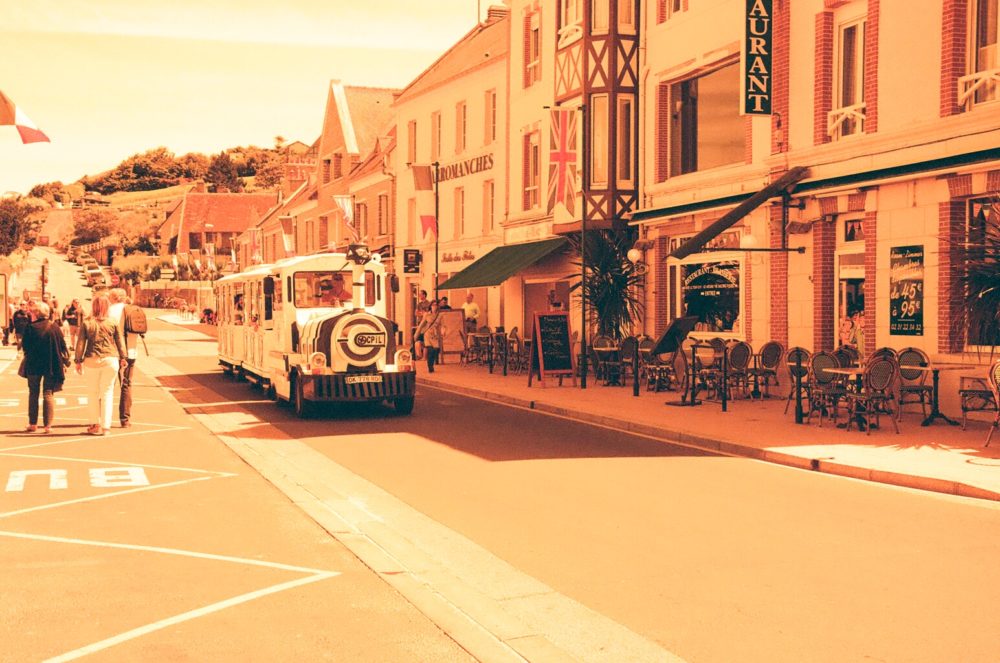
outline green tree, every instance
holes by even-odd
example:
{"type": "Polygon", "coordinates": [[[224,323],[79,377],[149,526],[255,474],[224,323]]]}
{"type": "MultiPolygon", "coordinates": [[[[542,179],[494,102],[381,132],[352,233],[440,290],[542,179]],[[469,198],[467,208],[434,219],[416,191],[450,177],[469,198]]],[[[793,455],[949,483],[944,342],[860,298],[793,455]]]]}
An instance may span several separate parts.
{"type": "Polygon", "coordinates": [[[284,172],[283,162],[279,155],[272,153],[266,153],[267,155],[264,162],[257,165],[255,175],[255,185],[261,189],[273,189],[280,185],[284,172]]]}
{"type": "Polygon", "coordinates": [[[40,207],[22,199],[10,198],[0,199],[0,256],[8,256],[28,243],[32,242],[35,234],[41,222],[38,214],[40,207]]]}
{"type": "Polygon", "coordinates": [[[74,245],[78,245],[91,243],[113,234],[117,228],[118,214],[112,210],[103,208],[87,208],[74,215],[74,226],[73,237],[70,243],[74,245]]]}
{"type": "Polygon", "coordinates": [[[48,183],[40,184],[33,187],[28,193],[28,197],[33,198],[40,198],[45,200],[49,203],[60,202],[65,202],[69,195],[64,191],[64,185],[58,181],[48,183]]]}
{"type": "Polygon", "coordinates": [[[238,192],[242,190],[242,183],[238,176],[237,168],[227,152],[222,152],[213,157],[206,176],[206,181],[215,186],[215,190],[219,191],[223,189],[233,192],[238,192]]]}
{"type": "Polygon", "coordinates": [[[204,179],[208,171],[210,164],[210,160],[206,155],[199,153],[187,153],[178,159],[176,165],[176,172],[178,176],[188,179],[204,179]]]}
{"type": "MultiPolygon", "coordinates": [[[[585,256],[586,268],[583,289],[588,306],[588,317],[590,324],[596,326],[597,333],[619,340],[632,334],[633,325],[642,315],[643,305],[639,295],[644,272],[627,258],[627,253],[637,239],[637,232],[633,229],[620,231],[604,230],[588,231],[585,256]]],[[[569,236],[571,244],[579,254],[581,245],[579,235],[569,236]]],[[[570,287],[580,295],[580,281],[570,287]]],[[[579,259],[575,264],[580,267],[579,259]]]]}

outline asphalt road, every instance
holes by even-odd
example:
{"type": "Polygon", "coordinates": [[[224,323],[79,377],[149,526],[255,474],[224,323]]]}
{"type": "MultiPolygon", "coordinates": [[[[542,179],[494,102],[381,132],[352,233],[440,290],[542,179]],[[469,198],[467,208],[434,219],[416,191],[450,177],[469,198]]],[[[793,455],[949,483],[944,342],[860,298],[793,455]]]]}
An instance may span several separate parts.
{"type": "Polygon", "coordinates": [[[413,417],[396,417],[389,408],[331,408],[319,419],[302,422],[246,385],[223,378],[209,356],[170,359],[183,375],[175,384],[202,409],[214,402],[237,403],[255,425],[254,436],[297,440],[390,493],[396,499],[469,539],[525,573],[689,661],[997,661],[1000,655],[995,629],[995,597],[1000,595],[1000,509],[993,503],[935,495],[721,456],[427,388],[421,390],[413,417]]]}

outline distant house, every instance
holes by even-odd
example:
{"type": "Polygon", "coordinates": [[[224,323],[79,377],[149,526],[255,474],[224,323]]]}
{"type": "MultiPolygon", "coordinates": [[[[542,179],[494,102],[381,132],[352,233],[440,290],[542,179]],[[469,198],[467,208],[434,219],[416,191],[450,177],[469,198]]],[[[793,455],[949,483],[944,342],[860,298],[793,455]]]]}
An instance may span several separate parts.
{"type": "Polygon", "coordinates": [[[179,254],[222,253],[229,254],[236,245],[235,238],[252,226],[278,202],[278,194],[271,192],[259,193],[187,193],[173,209],[169,210],[158,231],[161,255],[179,254]]]}

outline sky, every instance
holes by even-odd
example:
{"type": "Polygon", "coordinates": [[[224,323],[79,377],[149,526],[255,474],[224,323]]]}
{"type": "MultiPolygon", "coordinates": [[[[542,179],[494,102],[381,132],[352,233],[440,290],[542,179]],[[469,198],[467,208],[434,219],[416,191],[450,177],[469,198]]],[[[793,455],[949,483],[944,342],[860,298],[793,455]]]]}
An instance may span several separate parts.
{"type": "Polygon", "coordinates": [[[374,87],[404,87],[475,25],[479,8],[485,16],[488,0],[89,0],[16,0],[0,2],[0,88],[52,141],[23,145],[14,126],[0,126],[0,194],[10,191],[25,193],[34,185],[58,180],[67,183],[111,169],[128,156],[164,145],[178,156],[193,151],[207,154],[242,145],[273,146],[275,136],[310,143],[319,136],[329,80],[374,87]]]}

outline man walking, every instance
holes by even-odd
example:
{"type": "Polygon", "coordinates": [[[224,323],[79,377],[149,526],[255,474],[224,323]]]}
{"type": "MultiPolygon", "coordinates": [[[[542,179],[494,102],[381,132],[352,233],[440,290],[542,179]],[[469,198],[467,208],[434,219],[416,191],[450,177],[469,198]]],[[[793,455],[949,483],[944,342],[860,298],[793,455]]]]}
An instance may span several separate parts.
{"type": "Polygon", "coordinates": [[[108,315],[109,320],[115,321],[121,331],[125,343],[126,353],[126,359],[120,363],[118,378],[120,385],[119,412],[120,424],[122,428],[130,427],[130,414],[132,402],[131,388],[132,376],[137,355],[137,335],[129,332],[126,322],[127,294],[123,288],[114,288],[109,291],[108,296],[110,303],[108,315]]]}
{"type": "Polygon", "coordinates": [[[474,294],[470,291],[467,295],[466,300],[462,305],[465,322],[465,331],[470,333],[476,331],[478,324],[478,319],[480,316],[480,309],[478,305],[474,300],[474,294]]]}

